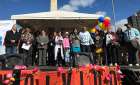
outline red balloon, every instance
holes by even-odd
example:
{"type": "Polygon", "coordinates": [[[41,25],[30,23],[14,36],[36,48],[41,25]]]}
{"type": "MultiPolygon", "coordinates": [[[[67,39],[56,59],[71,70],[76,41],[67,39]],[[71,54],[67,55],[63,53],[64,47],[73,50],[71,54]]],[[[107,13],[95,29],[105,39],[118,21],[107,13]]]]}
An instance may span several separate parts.
{"type": "Polygon", "coordinates": [[[106,27],[108,27],[110,25],[110,21],[111,20],[105,19],[103,23],[105,26],[106,27]]]}
{"type": "Polygon", "coordinates": [[[57,70],[59,73],[64,73],[64,71],[63,67],[58,67],[57,70]]]}
{"type": "Polygon", "coordinates": [[[4,80],[3,83],[4,85],[8,85],[10,82],[10,80],[4,80]]]}
{"type": "Polygon", "coordinates": [[[38,72],[39,71],[38,67],[36,67],[31,71],[34,73],[38,72]]]}
{"type": "Polygon", "coordinates": [[[6,75],[6,78],[12,78],[12,74],[10,73],[6,75]]]}

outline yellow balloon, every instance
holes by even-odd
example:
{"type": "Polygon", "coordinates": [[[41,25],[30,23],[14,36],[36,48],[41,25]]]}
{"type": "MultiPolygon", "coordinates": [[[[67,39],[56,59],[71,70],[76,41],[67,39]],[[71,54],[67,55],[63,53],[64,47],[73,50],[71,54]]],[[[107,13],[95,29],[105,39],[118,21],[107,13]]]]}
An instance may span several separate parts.
{"type": "Polygon", "coordinates": [[[100,23],[98,24],[101,29],[103,24],[103,23],[100,23]]]}
{"type": "Polygon", "coordinates": [[[15,81],[15,78],[10,78],[11,81],[15,81]]]}
{"type": "Polygon", "coordinates": [[[104,18],[110,21],[112,19],[110,17],[106,17],[104,18]]]}
{"type": "Polygon", "coordinates": [[[92,31],[90,32],[95,33],[96,32],[96,28],[94,28],[90,30],[92,31]]]}
{"type": "Polygon", "coordinates": [[[99,27],[103,30],[107,29],[106,28],[104,24],[103,23],[99,23],[99,27]]]}

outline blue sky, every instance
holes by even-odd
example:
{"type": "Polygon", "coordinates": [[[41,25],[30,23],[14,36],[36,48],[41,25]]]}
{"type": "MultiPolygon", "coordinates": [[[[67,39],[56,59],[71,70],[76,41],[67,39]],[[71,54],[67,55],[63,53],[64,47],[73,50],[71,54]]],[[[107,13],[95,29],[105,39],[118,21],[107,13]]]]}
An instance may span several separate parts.
{"type": "MultiPolygon", "coordinates": [[[[11,15],[19,14],[36,12],[40,12],[49,11],[50,4],[50,0],[0,0],[0,20],[9,19],[11,15]]],[[[72,11],[80,12],[91,13],[97,13],[106,14],[106,15],[111,17],[112,19],[112,4],[111,0],[79,0],[80,1],[83,3],[79,4],[81,3],[74,4],[73,2],[78,0],[58,0],[58,7],[59,9],[63,9],[67,10],[72,9],[72,11]]],[[[114,0],[115,2],[116,19],[118,21],[124,19],[133,14],[137,11],[140,10],[140,0],[114,0]]]]}

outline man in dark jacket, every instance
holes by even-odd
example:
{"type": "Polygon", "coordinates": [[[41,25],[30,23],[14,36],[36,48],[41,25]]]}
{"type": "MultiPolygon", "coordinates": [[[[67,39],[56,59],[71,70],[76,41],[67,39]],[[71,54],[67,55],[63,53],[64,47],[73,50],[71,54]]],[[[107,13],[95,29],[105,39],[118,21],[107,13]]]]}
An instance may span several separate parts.
{"type": "Polygon", "coordinates": [[[6,54],[13,54],[17,53],[17,48],[20,36],[19,38],[19,34],[16,29],[16,25],[13,25],[12,29],[6,32],[6,34],[4,42],[6,48],[5,52],[6,50],[6,54]]]}

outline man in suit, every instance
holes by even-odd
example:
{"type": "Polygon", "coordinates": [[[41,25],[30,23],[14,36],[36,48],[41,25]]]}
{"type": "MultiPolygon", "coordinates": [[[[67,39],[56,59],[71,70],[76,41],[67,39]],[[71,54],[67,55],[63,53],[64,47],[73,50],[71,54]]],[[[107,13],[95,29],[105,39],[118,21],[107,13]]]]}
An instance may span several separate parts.
{"type": "Polygon", "coordinates": [[[16,54],[17,52],[17,48],[19,40],[20,39],[19,34],[16,29],[16,25],[13,25],[12,29],[6,32],[6,37],[5,35],[4,43],[6,48],[5,52],[6,50],[6,54],[16,54]]]}

